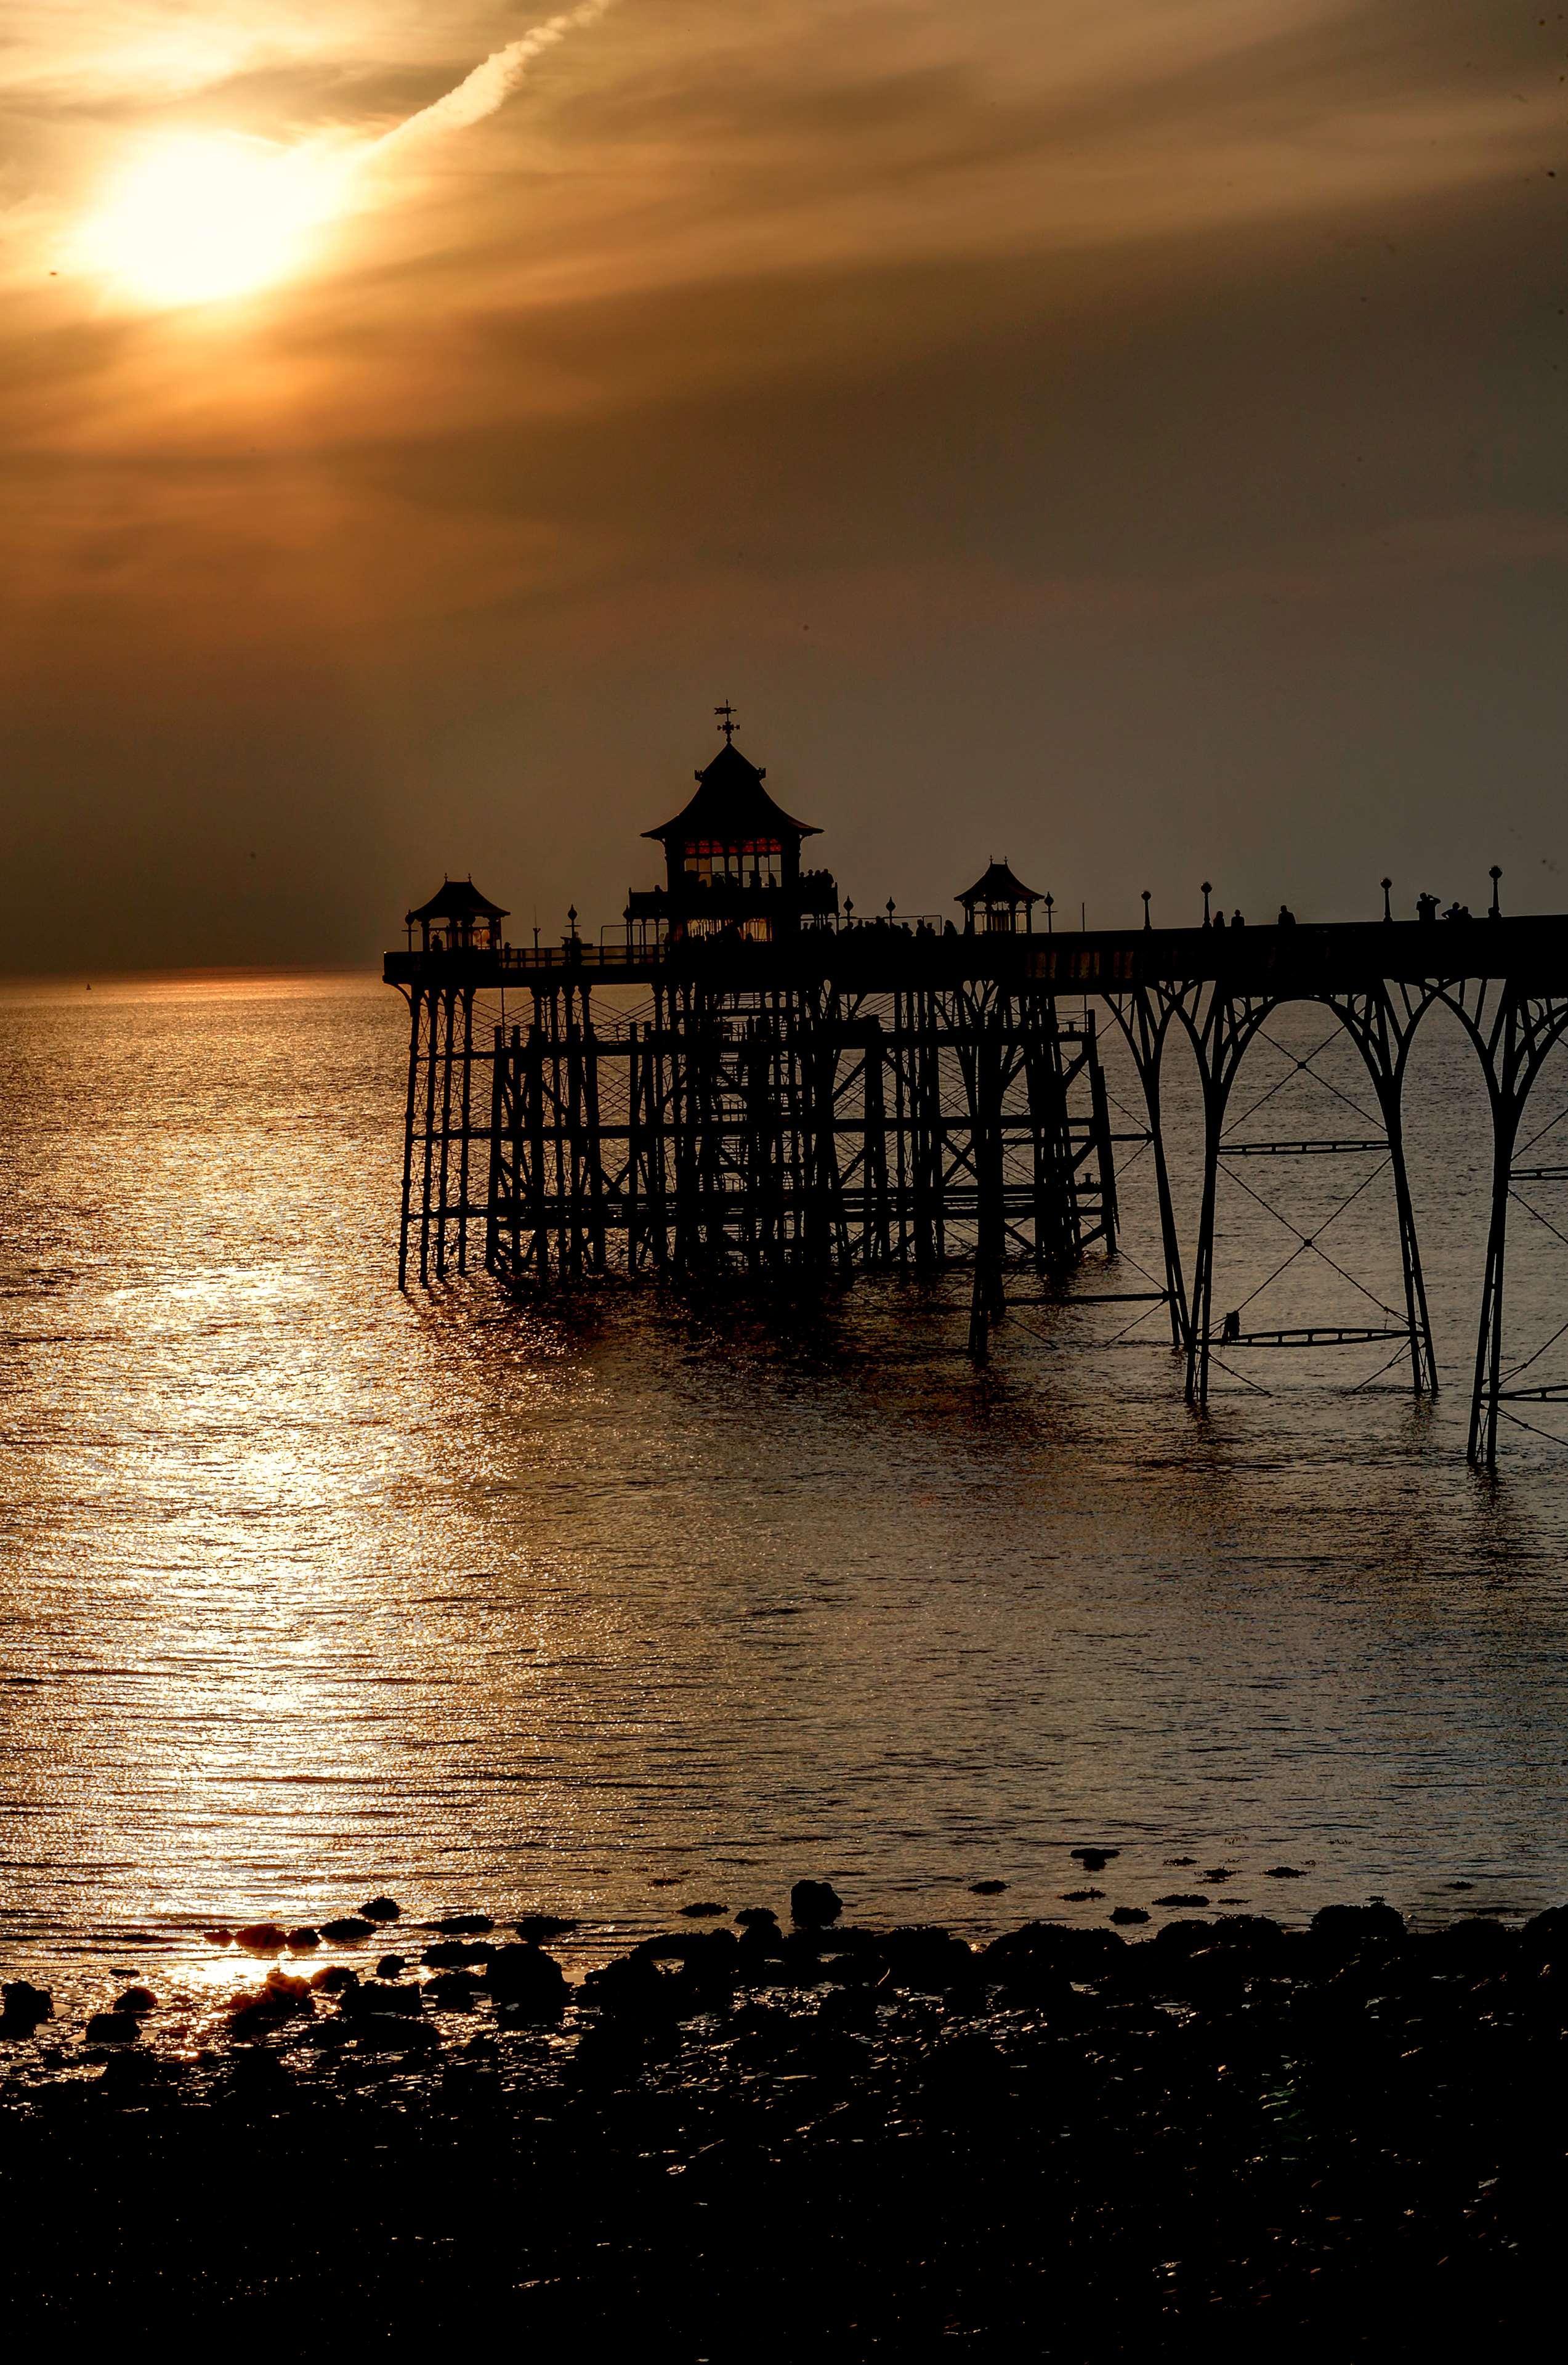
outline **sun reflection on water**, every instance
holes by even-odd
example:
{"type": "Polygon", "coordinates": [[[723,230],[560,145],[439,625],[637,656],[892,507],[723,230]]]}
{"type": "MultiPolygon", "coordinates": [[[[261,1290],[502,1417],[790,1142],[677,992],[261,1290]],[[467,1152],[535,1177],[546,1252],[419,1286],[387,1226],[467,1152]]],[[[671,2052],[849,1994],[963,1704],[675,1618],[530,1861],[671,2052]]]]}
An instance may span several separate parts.
{"type": "MultiPolygon", "coordinates": [[[[1081,1358],[1002,1338],[989,1373],[915,1342],[944,1331],[896,1292],[863,1291],[790,1334],[667,1306],[507,1314],[480,1285],[404,1302],[390,1284],[402,1062],[398,1005],[371,982],[185,981],[154,989],[0,997],[0,1069],[13,1194],[0,1219],[0,1281],[11,1339],[0,1409],[12,1445],[0,1514],[0,1619],[7,1712],[0,1734],[0,1922],[10,1962],[61,1963],[101,2001],[111,1963],[193,1998],[191,2025],[266,1969],[200,1934],[263,1918],[316,1926],[386,1889],[414,1922],[459,1907],[580,1915],[587,1949],[668,1916],[684,1897],[778,1904],[790,1877],[824,1869],[850,1885],[857,1911],[960,1921],[1061,1912],[1067,1842],[1115,1828],[1130,1897],[1152,1891],[1176,1835],[1224,1855],[1312,1857],[1315,1895],[1420,1891],[1506,1865],[1554,1900],[1568,1797],[1550,1741],[1567,1705],[1568,1624],[1553,1586],[1566,1515],[1549,1477],[1479,1502],[1439,1428],[1421,1431],[1399,1401],[1329,1392],[1187,1421],[1161,1355],[1081,1358]],[[1011,1884],[995,1907],[976,1904],[969,1883],[994,1872],[1011,1884]]],[[[1444,1249],[1435,1278],[1450,1337],[1462,1322],[1463,1261],[1444,1249]]]]}

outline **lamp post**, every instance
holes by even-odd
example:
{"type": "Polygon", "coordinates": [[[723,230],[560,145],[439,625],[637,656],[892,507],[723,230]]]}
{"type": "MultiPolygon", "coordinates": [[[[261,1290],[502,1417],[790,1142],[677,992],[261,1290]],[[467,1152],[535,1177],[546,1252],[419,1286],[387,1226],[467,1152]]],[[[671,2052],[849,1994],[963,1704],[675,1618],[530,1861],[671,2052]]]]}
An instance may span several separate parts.
{"type": "Polygon", "coordinates": [[[1044,898],[1044,907],[1046,912],[1047,935],[1053,933],[1054,895],[1047,891],[1044,898]]]}
{"type": "Polygon", "coordinates": [[[1489,915],[1494,919],[1500,918],[1499,883],[1501,875],[1501,867],[1495,865],[1490,868],[1489,875],[1493,883],[1492,900],[1489,915]]]}
{"type": "Polygon", "coordinates": [[[1149,930],[1151,925],[1149,908],[1151,898],[1151,891],[1147,890],[1141,891],[1144,908],[1143,926],[1146,931],[1149,930]]]}
{"type": "Polygon", "coordinates": [[[1384,906],[1383,917],[1385,922],[1392,923],[1392,913],[1390,900],[1392,881],[1386,875],[1381,881],[1384,906]]]}
{"type": "Polygon", "coordinates": [[[1211,927],[1210,899],[1212,889],[1211,882],[1204,880],[1202,884],[1202,891],[1204,899],[1204,913],[1203,925],[1205,929],[1211,927]]]}

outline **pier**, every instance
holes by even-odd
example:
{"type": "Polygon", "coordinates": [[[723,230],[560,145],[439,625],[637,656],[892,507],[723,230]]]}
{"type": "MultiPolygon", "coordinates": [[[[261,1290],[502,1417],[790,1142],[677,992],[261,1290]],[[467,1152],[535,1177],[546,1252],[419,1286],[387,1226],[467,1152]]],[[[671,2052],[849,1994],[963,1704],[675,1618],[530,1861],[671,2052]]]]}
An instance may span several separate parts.
{"type": "Polygon", "coordinates": [[[801,846],[817,830],[782,812],[734,742],[733,715],[720,709],[725,744],[675,820],[647,833],[666,852],[666,883],[632,894],[618,929],[535,947],[504,941],[505,911],[460,880],[408,915],[409,946],[386,954],[384,976],[406,996],[410,1018],[398,1266],[400,1286],[484,1268],[510,1283],[558,1287],[649,1274],[778,1283],[862,1271],[971,1273],[970,1350],[982,1356],[1013,1275],[1061,1273],[1117,1241],[1116,1147],[1129,1138],[1151,1151],[1164,1271],[1153,1297],[1164,1302],[1190,1404],[1206,1406],[1215,1348],[1294,1349],[1387,1339],[1403,1349],[1414,1394],[1436,1394],[1438,1370],[1405,1155],[1402,1104],[1410,1053],[1423,1019],[1441,1008],[1457,1018],[1485,1077],[1493,1133],[1491,1204],[1472,1386],[1469,1459],[1493,1470],[1509,1405],[1568,1399],[1568,1385],[1512,1385],[1503,1339],[1510,1205],[1519,1182],[1568,1178],[1568,1169],[1525,1166],[1520,1133],[1532,1090],[1568,1026],[1568,917],[1504,918],[1495,872],[1490,913],[1394,920],[1361,923],[1154,928],[1104,932],[1055,930],[1050,903],[997,862],[953,900],[963,918],[857,917],[828,872],[801,867],[801,846]],[[1230,1160],[1362,1158],[1377,1150],[1390,1169],[1404,1302],[1389,1323],[1248,1329],[1215,1306],[1216,1188],[1230,1160]],[[1361,1056],[1382,1131],[1235,1138],[1231,1095],[1249,1049],[1278,1010],[1303,1002],[1329,1012],[1361,1056]],[[1194,1238],[1180,1238],[1162,1115],[1163,1059],[1178,1036],[1193,1052],[1203,1099],[1203,1171],[1194,1238]],[[1143,1093],[1144,1129],[1114,1132],[1098,1044],[1106,1025],[1126,1042],[1143,1093]]]}

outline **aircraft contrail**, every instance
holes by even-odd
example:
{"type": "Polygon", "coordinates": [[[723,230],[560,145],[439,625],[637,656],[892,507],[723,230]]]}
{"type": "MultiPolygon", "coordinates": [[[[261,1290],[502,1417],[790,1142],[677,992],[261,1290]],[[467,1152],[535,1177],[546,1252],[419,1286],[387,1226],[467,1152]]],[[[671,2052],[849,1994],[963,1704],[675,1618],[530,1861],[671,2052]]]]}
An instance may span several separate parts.
{"type": "Polygon", "coordinates": [[[607,13],[616,0],[582,0],[580,5],[554,16],[490,55],[452,90],[372,143],[371,153],[380,156],[401,145],[465,129],[499,109],[522,80],[535,58],[576,30],[589,27],[607,13]]]}

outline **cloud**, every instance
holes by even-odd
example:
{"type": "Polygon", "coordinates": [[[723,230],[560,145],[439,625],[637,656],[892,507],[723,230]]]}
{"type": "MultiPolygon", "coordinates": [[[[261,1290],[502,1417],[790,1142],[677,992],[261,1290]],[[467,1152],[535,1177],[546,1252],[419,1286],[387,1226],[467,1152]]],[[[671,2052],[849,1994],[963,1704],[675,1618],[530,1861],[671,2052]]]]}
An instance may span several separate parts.
{"type": "Polygon", "coordinates": [[[597,24],[610,8],[613,0],[583,0],[581,5],[554,16],[490,54],[451,90],[384,135],[375,144],[375,154],[381,159],[403,151],[409,145],[447,137],[471,128],[500,109],[518,89],[534,62],[573,33],[597,24]]]}
{"type": "MultiPolygon", "coordinates": [[[[1473,0],[624,0],[600,33],[533,50],[516,100],[483,116],[540,19],[522,8],[397,5],[12,9],[0,1],[0,127],[11,152],[10,321],[0,387],[0,494],[8,540],[0,615],[11,797],[28,809],[28,863],[151,947],[185,927],[192,846],[222,856],[230,813],[286,813],[306,853],[373,845],[390,870],[525,869],[557,902],[623,892],[619,831],[665,791],[640,766],[689,767],[686,719],[733,689],[774,763],[821,761],[811,810],[898,817],[899,843],[995,824],[1023,857],[1048,775],[1070,779],[1049,823],[1093,890],[1132,846],[1202,827],[1218,778],[1310,837],[1316,769],[1346,802],[1401,764],[1430,791],[1432,832],[1460,842],[1465,773],[1484,770],[1519,828],[1560,742],[1563,331],[1556,272],[1568,178],[1557,107],[1563,34],[1473,0]],[[138,317],[62,273],[55,239],[128,137],[174,123],[367,145],[465,85],[461,138],[392,140],[372,206],[344,220],[298,280],[231,314],[138,317]],[[156,907],[116,920],[129,873],[153,878],[156,907]]],[[[341,948],[380,923],[346,883],[341,948]]]]}

